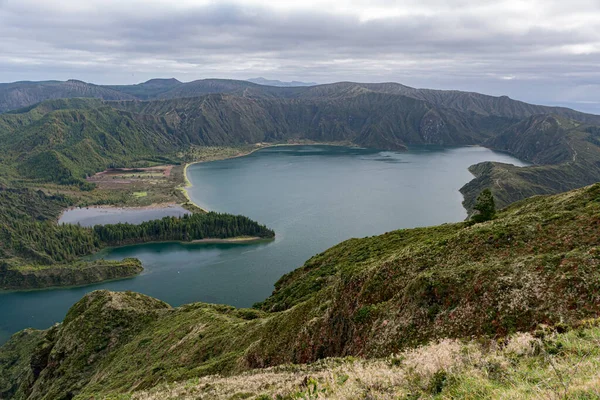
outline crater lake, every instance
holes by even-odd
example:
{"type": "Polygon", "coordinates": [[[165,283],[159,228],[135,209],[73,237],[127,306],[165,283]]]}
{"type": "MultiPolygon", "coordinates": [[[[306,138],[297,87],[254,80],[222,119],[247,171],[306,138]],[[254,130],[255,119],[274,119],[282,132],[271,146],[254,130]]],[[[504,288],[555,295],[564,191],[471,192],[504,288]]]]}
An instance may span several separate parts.
{"type": "MultiPolygon", "coordinates": [[[[474,177],[468,172],[468,166],[484,161],[497,161],[519,165],[526,164],[510,156],[481,147],[413,147],[404,153],[332,146],[280,146],[262,149],[244,157],[190,165],[186,171],[193,186],[187,189],[191,199],[204,209],[245,215],[275,230],[276,240],[256,243],[213,243],[203,244],[157,243],[105,249],[94,258],[119,259],[134,256],[142,261],[145,271],[134,278],[81,287],[22,292],[0,292],[0,344],[13,333],[27,327],[46,328],[63,319],[68,309],[87,292],[100,289],[136,291],[161,299],[174,306],[192,302],[223,303],[245,308],[266,298],[272,292],[274,283],[284,274],[300,266],[312,256],[346,239],[380,234],[397,229],[461,221],[467,216],[459,189],[474,177]]],[[[119,210],[124,222],[128,220],[126,210],[119,210]]],[[[90,216],[81,211],[82,220],[90,216]]],[[[94,218],[102,217],[95,210],[94,218]]]]}

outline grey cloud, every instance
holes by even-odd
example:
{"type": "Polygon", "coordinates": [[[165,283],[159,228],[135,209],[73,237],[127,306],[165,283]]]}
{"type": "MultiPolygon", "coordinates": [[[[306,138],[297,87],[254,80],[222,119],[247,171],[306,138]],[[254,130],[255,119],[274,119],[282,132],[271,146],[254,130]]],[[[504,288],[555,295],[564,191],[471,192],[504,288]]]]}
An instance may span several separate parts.
{"type": "MultiPolygon", "coordinates": [[[[40,8],[0,0],[0,81],[20,79],[75,78],[104,83],[129,83],[157,76],[174,76],[183,80],[213,77],[243,78],[262,75],[285,80],[300,79],[323,82],[343,80],[372,81],[397,81],[414,86],[463,89],[500,94],[538,103],[566,103],[591,110],[600,98],[589,92],[600,80],[600,10],[596,3],[580,0],[567,6],[558,1],[550,1],[540,24],[533,23],[524,30],[510,27],[535,16],[521,16],[509,9],[504,14],[492,15],[476,1],[462,0],[453,11],[362,21],[358,16],[324,11],[277,11],[265,6],[234,4],[212,4],[187,10],[171,9],[168,5],[135,13],[128,7],[119,8],[112,5],[89,10],[68,12],[39,4],[40,8]],[[582,25],[565,18],[576,7],[598,16],[597,21],[582,25]],[[582,46],[592,51],[575,54],[572,46],[582,46]],[[556,24],[547,18],[556,17],[556,24]]],[[[447,1],[428,0],[427,4],[434,10],[438,7],[446,7],[447,1]]]]}

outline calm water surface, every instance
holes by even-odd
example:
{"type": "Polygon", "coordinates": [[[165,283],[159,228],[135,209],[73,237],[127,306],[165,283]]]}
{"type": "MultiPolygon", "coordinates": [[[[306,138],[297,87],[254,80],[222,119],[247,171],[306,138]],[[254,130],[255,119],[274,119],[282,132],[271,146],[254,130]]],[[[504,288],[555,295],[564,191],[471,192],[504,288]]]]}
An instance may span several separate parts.
{"type": "Polygon", "coordinates": [[[64,212],[59,220],[59,224],[78,224],[90,227],[99,224],[113,224],[121,222],[126,222],[134,224],[170,216],[180,217],[191,212],[179,205],[168,205],[170,206],[156,208],[150,207],[129,209],[117,207],[99,207],[77,208],[70,209],[64,212]]]}
{"type": "MultiPolygon", "coordinates": [[[[96,289],[131,290],[154,296],[174,305],[198,301],[248,306],[267,297],[279,277],[301,265],[310,257],[348,238],[369,236],[400,228],[431,225],[463,220],[466,215],[458,189],[473,178],[467,169],[470,165],[483,161],[496,161],[524,165],[518,159],[479,147],[447,148],[417,148],[401,153],[323,146],[291,146],[268,148],[240,158],[193,165],[187,171],[193,186],[189,192],[195,202],[207,209],[246,215],[275,229],[277,237],[273,242],[253,244],[187,244],[171,243],[139,245],[106,250],[96,256],[111,259],[136,257],[142,260],[146,272],[136,278],[76,288],[0,294],[0,343],[11,334],[26,327],[45,328],[63,319],[67,309],[86,293],[96,289]]],[[[83,214],[80,221],[97,214],[83,214]]]]}

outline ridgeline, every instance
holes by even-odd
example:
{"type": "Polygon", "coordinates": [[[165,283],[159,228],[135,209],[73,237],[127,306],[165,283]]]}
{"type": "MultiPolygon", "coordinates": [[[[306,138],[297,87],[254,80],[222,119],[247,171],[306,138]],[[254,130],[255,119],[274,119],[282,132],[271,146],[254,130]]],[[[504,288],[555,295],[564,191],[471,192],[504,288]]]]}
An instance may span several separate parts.
{"type": "Polygon", "coordinates": [[[194,160],[185,157],[193,147],[246,147],[261,143],[280,143],[304,141],[345,143],[386,150],[401,150],[411,145],[482,145],[507,152],[534,165],[522,168],[494,163],[485,163],[471,167],[476,179],[464,187],[465,207],[470,211],[477,193],[489,186],[502,207],[531,195],[557,193],[591,184],[600,180],[600,117],[564,108],[533,105],[510,99],[466,92],[417,89],[394,83],[366,84],[347,82],[324,85],[293,87],[266,86],[244,81],[206,79],[187,83],[171,80],[152,80],[138,85],[122,86],[98,86],[77,81],[59,82],[19,82],[0,86],[0,110],[9,111],[0,115],[0,185],[11,186],[21,183],[39,185],[55,183],[93,190],[95,186],[85,178],[108,168],[129,167],[145,167],[162,164],[178,164],[194,160]],[[15,110],[17,104],[28,108],[15,110]]]}

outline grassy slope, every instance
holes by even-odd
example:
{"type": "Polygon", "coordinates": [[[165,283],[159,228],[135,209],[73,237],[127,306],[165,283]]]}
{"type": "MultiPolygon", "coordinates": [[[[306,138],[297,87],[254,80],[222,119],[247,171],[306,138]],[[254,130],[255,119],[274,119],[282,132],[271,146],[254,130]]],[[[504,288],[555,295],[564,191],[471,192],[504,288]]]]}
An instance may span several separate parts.
{"type": "Polygon", "coordinates": [[[237,398],[258,399],[347,399],[351,398],[396,399],[436,398],[441,399],[529,399],[533,398],[554,399],[595,399],[600,397],[600,381],[596,372],[600,369],[600,329],[597,321],[587,321],[575,329],[560,333],[549,329],[536,331],[535,335],[518,333],[501,340],[475,340],[471,341],[443,340],[383,358],[366,360],[352,357],[327,359],[308,365],[287,365],[251,371],[232,376],[208,376],[175,383],[161,384],[154,388],[122,396],[108,396],[114,399],[150,400],[233,399],[237,398]]]}
{"type": "MultiPolygon", "coordinates": [[[[127,304],[129,295],[97,292],[85,297],[70,313],[83,313],[80,319],[90,326],[105,326],[99,321],[108,321],[104,333],[90,336],[84,349],[70,344],[65,335],[79,335],[80,324],[68,317],[48,341],[51,350],[46,369],[35,382],[34,398],[42,398],[41,393],[79,393],[83,399],[94,393],[124,392],[150,388],[164,381],[183,380],[205,375],[238,373],[253,368],[292,363],[313,362],[322,358],[343,356],[384,357],[440,338],[501,337],[519,331],[533,331],[541,324],[570,324],[600,313],[600,251],[596,238],[600,236],[600,184],[556,196],[532,198],[509,207],[493,221],[475,225],[464,223],[392,232],[376,237],[346,241],[309,260],[304,266],[281,278],[272,296],[252,310],[240,310],[227,306],[196,304],[166,310],[148,321],[126,340],[107,347],[99,343],[114,335],[110,308],[101,313],[81,306],[96,300],[103,311],[107,296],[120,296],[119,303],[127,304]],[[95,348],[103,349],[101,355],[95,356],[95,348]],[[94,359],[91,365],[82,360],[94,359]],[[54,369],[61,364],[60,373],[54,369]]],[[[21,390],[29,390],[28,379],[21,390]]]]}

